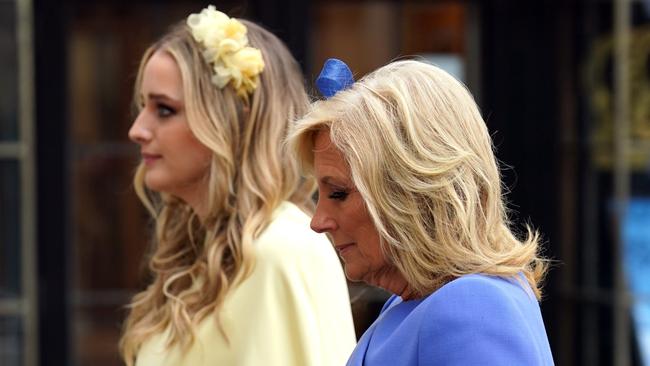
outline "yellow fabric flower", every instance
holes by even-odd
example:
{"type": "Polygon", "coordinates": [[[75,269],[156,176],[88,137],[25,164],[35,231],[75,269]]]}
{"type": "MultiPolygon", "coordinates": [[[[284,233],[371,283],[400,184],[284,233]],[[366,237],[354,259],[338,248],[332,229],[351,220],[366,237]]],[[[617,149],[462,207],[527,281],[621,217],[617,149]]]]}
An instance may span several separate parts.
{"type": "Polygon", "coordinates": [[[245,97],[256,89],[259,81],[259,74],[264,70],[264,63],[262,55],[259,49],[248,46],[247,29],[241,22],[226,15],[210,5],[198,14],[191,14],[186,20],[194,39],[204,46],[203,56],[208,63],[212,65],[214,73],[211,81],[220,89],[231,83],[239,96],[245,97]]]}
{"type": "Polygon", "coordinates": [[[227,68],[234,71],[232,74],[233,85],[240,95],[247,90],[253,90],[257,88],[258,76],[262,71],[264,67],[260,50],[250,47],[245,47],[237,52],[229,54],[222,59],[227,68]]]}

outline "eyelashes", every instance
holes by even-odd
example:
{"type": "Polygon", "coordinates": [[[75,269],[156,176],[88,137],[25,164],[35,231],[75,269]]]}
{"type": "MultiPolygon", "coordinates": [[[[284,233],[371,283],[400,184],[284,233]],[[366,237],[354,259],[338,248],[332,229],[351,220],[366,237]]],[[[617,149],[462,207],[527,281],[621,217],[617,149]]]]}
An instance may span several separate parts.
{"type": "Polygon", "coordinates": [[[336,200],[340,201],[343,201],[348,197],[349,193],[348,191],[342,190],[337,190],[332,192],[328,195],[329,200],[330,199],[336,200]]]}
{"type": "Polygon", "coordinates": [[[164,118],[174,115],[176,112],[174,108],[170,107],[167,105],[162,103],[158,103],[156,106],[156,110],[159,117],[164,118]]]}

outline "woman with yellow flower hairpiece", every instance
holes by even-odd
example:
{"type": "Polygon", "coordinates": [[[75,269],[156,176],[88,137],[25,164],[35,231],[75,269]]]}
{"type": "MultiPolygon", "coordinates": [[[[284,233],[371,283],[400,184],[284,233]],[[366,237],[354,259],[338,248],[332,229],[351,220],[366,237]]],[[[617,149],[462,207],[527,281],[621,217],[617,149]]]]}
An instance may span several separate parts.
{"type": "Polygon", "coordinates": [[[153,283],[133,298],[120,345],[126,365],[341,365],[347,359],[355,342],[346,284],[340,263],[326,237],[312,232],[309,225],[315,182],[301,178],[297,164],[283,147],[289,121],[305,113],[309,104],[298,64],[279,39],[255,23],[229,17],[210,6],[174,28],[148,49],[143,56],[135,87],[135,94],[139,112],[129,132],[129,137],[140,146],[142,159],[134,179],[135,190],[155,221],[154,248],[149,264],[153,283]]]}

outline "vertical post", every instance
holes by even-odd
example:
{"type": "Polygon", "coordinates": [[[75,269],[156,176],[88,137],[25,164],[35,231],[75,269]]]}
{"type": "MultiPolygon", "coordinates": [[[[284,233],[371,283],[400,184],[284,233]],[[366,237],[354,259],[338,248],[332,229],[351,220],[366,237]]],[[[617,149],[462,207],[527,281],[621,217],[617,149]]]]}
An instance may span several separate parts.
{"type": "Polygon", "coordinates": [[[481,73],[480,67],[482,63],[481,52],[481,36],[480,34],[482,25],[481,20],[480,5],[474,2],[466,2],[466,31],[467,33],[465,46],[467,54],[466,63],[467,83],[478,105],[482,105],[482,97],[481,92],[482,86],[480,77],[481,73]]]}
{"type": "Polygon", "coordinates": [[[69,288],[67,280],[70,262],[68,245],[69,205],[67,182],[70,171],[66,161],[66,151],[68,136],[68,124],[67,113],[68,101],[66,93],[68,83],[67,74],[67,17],[71,2],[51,0],[30,0],[33,19],[32,27],[34,79],[34,119],[33,135],[35,143],[34,156],[37,179],[33,180],[37,198],[35,212],[36,230],[44,236],[35,238],[38,285],[38,341],[39,365],[68,365],[74,362],[68,357],[70,353],[69,288]]]}
{"type": "Polygon", "coordinates": [[[630,303],[624,276],[623,259],[624,246],[622,233],[623,221],[629,197],[629,166],[628,162],[629,130],[629,54],[630,32],[630,0],[614,0],[614,7],[614,113],[614,180],[616,220],[616,228],[614,257],[615,280],[614,325],[614,364],[620,366],[630,366],[630,342],[629,335],[630,331],[629,308],[630,303]]]}
{"type": "Polygon", "coordinates": [[[23,296],[23,318],[24,340],[22,353],[25,366],[36,366],[39,362],[39,351],[36,252],[36,231],[35,146],[34,116],[35,104],[34,83],[33,8],[31,0],[16,0],[16,24],[17,46],[19,113],[20,149],[21,212],[21,276],[23,296]]]}
{"type": "MultiPolygon", "coordinates": [[[[553,41],[557,46],[557,89],[558,121],[557,125],[560,151],[562,158],[558,160],[560,179],[558,186],[557,206],[560,210],[557,220],[560,235],[558,248],[563,265],[555,270],[561,299],[553,308],[557,322],[555,333],[555,354],[557,364],[565,365],[574,364],[580,341],[585,342],[591,341],[590,335],[598,335],[593,331],[584,333],[582,337],[578,338],[575,318],[581,315],[585,317],[589,310],[593,310],[595,306],[584,306],[584,311],[576,311],[577,305],[576,298],[579,262],[581,258],[577,249],[579,206],[575,197],[578,189],[585,191],[586,184],[579,188],[579,167],[578,118],[576,110],[577,80],[574,70],[575,60],[575,43],[573,26],[577,13],[576,9],[577,5],[572,2],[560,2],[556,8],[557,32],[553,41]]],[[[597,357],[590,359],[587,354],[583,359],[588,360],[585,364],[592,366],[598,366],[597,357]]],[[[592,270],[585,260],[582,268],[592,270]]],[[[581,277],[588,280],[590,272],[581,277]]],[[[595,325],[596,321],[581,323],[595,325]]],[[[584,226],[593,229],[596,225],[584,226]]],[[[596,252],[588,249],[582,252],[596,252]]],[[[593,243],[585,239],[585,243],[593,243]]],[[[594,347],[589,349],[598,350],[594,347]]]]}

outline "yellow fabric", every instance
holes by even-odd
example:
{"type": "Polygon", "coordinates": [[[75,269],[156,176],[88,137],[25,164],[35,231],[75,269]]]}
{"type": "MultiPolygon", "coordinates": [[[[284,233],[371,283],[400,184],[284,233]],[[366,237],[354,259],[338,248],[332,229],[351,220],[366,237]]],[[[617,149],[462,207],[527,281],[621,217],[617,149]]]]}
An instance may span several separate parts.
{"type": "Polygon", "coordinates": [[[346,284],[340,263],[329,241],[322,235],[316,234],[309,229],[309,217],[291,203],[284,203],[276,212],[273,221],[256,242],[256,264],[253,273],[227,297],[221,312],[221,317],[230,345],[226,341],[217,328],[214,316],[210,316],[200,324],[196,340],[187,352],[181,353],[179,347],[165,350],[166,334],[156,335],[143,344],[136,361],[136,366],[187,365],[219,365],[252,366],[268,365],[297,366],[321,365],[325,366],[344,365],[356,344],[346,284]]]}

